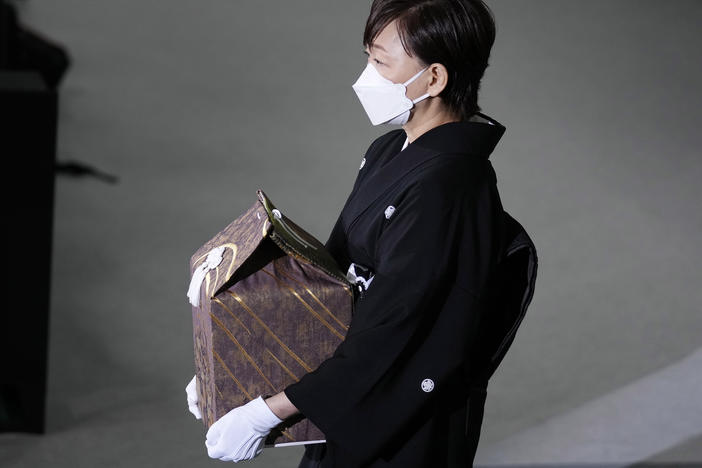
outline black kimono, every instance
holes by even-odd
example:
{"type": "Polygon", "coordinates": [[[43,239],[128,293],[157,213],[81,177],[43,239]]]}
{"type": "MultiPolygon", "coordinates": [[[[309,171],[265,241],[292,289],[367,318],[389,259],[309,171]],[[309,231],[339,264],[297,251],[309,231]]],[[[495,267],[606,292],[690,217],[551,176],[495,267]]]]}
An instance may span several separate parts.
{"type": "Polygon", "coordinates": [[[481,113],[486,120],[447,123],[431,129],[402,150],[407,134],[400,128],[378,137],[369,147],[352,190],[326,244],[344,272],[352,262],[368,269],[373,275],[371,283],[355,299],[353,319],[346,337],[333,356],[284,390],[289,400],[327,435],[326,445],[307,446],[306,457],[321,457],[321,467],[432,467],[471,466],[477,440],[466,440],[466,419],[481,423],[486,381],[477,385],[474,378],[478,364],[472,351],[478,340],[477,331],[484,309],[483,292],[504,250],[503,210],[496,184],[496,175],[488,158],[505,131],[505,127],[481,113]],[[477,394],[479,410],[467,408],[467,397],[477,394]]]}

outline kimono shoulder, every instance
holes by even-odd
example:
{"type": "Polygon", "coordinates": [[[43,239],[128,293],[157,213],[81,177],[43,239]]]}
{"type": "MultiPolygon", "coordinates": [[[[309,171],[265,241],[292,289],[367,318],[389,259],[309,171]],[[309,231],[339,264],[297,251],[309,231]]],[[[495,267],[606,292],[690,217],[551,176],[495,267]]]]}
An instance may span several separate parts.
{"type": "Polygon", "coordinates": [[[371,142],[366,152],[366,158],[369,162],[375,159],[379,153],[389,145],[400,140],[400,139],[404,142],[406,135],[403,129],[395,129],[381,135],[371,142]]]}

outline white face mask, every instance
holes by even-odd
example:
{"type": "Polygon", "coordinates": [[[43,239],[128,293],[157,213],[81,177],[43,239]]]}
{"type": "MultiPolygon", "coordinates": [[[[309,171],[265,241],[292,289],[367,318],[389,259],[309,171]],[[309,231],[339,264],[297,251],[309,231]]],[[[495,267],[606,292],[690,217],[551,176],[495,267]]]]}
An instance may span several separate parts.
{"type": "Polygon", "coordinates": [[[429,92],[414,100],[410,100],[406,95],[406,87],[424,72],[428,67],[420,71],[404,83],[395,83],[383,77],[372,64],[368,63],[362,74],[352,86],[374,126],[381,124],[391,124],[404,125],[409,119],[410,111],[416,103],[428,97],[429,92]]]}

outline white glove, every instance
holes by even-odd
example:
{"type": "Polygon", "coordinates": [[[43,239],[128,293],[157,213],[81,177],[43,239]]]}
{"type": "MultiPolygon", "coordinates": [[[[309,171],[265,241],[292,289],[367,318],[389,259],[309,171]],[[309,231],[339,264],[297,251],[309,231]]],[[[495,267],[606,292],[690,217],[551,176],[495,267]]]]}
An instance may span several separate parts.
{"type": "Polygon", "coordinates": [[[282,422],[270,409],[261,396],[241,406],[234,408],[214,423],[206,433],[206,447],[210,458],[217,458],[222,461],[229,461],[238,462],[244,460],[249,460],[259,455],[263,451],[263,447],[266,437],[275,426],[282,422]]]}
{"type": "Polygon", "coordinates": [[[196,376],[194,376],[185,389],[186,390],[188,407],[189,410],[198,420],[202,418],[202,415],[198,406],[198,397],[196,387],[196,376]]]}

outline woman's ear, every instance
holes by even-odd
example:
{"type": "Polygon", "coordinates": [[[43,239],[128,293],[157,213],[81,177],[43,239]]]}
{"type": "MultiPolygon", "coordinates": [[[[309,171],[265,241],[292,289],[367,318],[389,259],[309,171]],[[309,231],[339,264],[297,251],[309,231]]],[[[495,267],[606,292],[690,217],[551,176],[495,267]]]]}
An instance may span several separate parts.
{"type": "Polygon", "coordinates": [[[428,69],[430,76],[430,82],[427,92],[431,97],[435,97],[439,95],[448,84],[448,72],[445,66],[439,63],[432,63],[428,69]]]}

